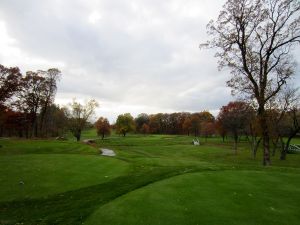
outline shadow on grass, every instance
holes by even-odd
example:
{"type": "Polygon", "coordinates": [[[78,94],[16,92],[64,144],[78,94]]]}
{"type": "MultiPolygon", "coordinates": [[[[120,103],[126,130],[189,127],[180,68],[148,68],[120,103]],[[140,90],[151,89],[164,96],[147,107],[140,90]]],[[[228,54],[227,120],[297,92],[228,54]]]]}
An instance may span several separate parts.
{"type": "MultiPolygon", "coordinates": [[[[139,168],[139,173],[132,173],[128,175],[119,177],[109,182],[56,195],[38,199],[27,199],[20,201],[16,201],[0,203],[0,225],[25,224],[39,225],[46,224],[57,224],[72,225],[81,224],[86,220],[88,216],[101,206],[127,193],[143,187],[155,182],[181,174],[199,171],[199,168],[191,168],[181,167],[179,168],[162,167],[158,168],[139,168]]],[[[204,171],[213,170],[215,169],[202,169],[204,171]]]]}

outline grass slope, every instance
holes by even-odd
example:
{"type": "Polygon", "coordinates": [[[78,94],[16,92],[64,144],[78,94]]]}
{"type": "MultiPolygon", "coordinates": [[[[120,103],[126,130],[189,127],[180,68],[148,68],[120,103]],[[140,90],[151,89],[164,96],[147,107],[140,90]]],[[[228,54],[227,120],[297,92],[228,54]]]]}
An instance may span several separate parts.
{"type": "Polygon", "coordinates": [[[29,154],[24,155],[6,156],[0,157],[0,180],[1,184],[0,195],[0,201],[8,201],[27,198],[37,198],[60,193],[106,182],[118,176],[125,174],[127,169],[127,163],[118,160],[110,159],[103,157],[97,157],[88,155],[52,154],[47,155],[29,154]]]}
{"type": "MultiPolygon", "coordinates": [[[[74,142],[1,140],[0,162],[5,164],[6,169],[2,169],[0,178],[7,180],[0,187],[0,192],[4,201],[0,202],[0,224],[73,224],[109,224],[113,225],[122,224],[272,224],[299,224],[299,217],[296,213],[300,211],[298,204],[300,184],[300,154],[288,155],[287,161],[280,162],[278,154],[272,159],[273,165],[264,169],[261,165],[261,151],[256,160],[252,159],[248,144],[243,141],[239,146],[238,156],[233,154],[231,141],[223,143],[219,138],[209,139],[200,146],[191,146],[192,137],[163,135],[130,135],[126,137],[113,136],[107,139],[97,141],[97,146],[113,149],[118,153],[116,159],[100,157],[98,149],[74,142]],[[37,185],[41,179],[47,188],[29,188],[25,199],[14,191],[8,197],[9,186],[18,181],[21,174],[28,177],[30,183],[37,185]],[[75,180],[71,185],[63,179],[71,178],[75,180]]],[[[95,138],[93,130],[83,134],[89,138],[95,138]]]]}
{"type": "Polygon", "coordinates": [[[299,208],[300,195],[299,182],[300,174],[274,173],[258,171],[218,171],[216,172],[207,172],[187,174],[161,181],[135,191],[121,197],[100,208],[87,220],[85,224],[90,225],[105,224],[124,225],[141,224],[145,225],[158,224],[170,225],[183,224],[193,225],[194,224],[222,224],[227,225],[242,224],[246,225],[265,224],[285,224],[294,225],[299,224],[300,219],[299,208]]]}

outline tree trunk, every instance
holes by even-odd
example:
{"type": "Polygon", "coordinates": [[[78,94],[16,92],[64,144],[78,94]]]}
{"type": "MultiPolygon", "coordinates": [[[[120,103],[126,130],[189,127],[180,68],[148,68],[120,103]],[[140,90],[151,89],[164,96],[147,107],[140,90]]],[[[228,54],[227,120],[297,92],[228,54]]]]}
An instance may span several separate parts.
{"type": "Polygon", "coordinates": [[[38,137],[38,128],[37,119],[35,119],[34,128],[34,137],[38,137]]]}
{"type": "Polygon", "coordinates": [[[234,152],[236,156],[237,154],[237,145],[238,139],[238,135],[234,135],[234,152]]]}
{"type": "Polygon", "coordinates": [[[257,152],[257,151],[260,143],[262,139],[260,137],[258,141],[255,139],[254,138],[252,145],[253,157],[255,160],[257,152]]]}
{"type": "Polygon", "coordinates": [[[81,130],[78,130],[75,135],[74,135],[78,143],[80,141],[81,137],[81,130]]]}
{"type": "Polygon", "coordinates": [[[283,146],[280,157],[280,160],[286,160],[286,157],[290,143],[290,142],[292,138],[292,136],[289,136],[288,140],[286,144],[283,144],[283,146]]]}
{"type": "Polygon", "coordinates": [[[3,133],[5,133],[3,131],[4,129],[2,125],[0,127],[0,137],[3,137],[3,133]]]}
{"type": "Polygon", "coordinates": [[[300,129],[299,127],[298,129],[297,129],[290,133],[289,138],[288,136],[288,140],[287,142],[282,150],[280,158],[281,160],[285,160],[286,158],[287,153],[290,145],[291,140],[296,136],[300,129]]]}
{"type": "MultiPolygon", "coordinates": [[[[251,147],[253,148],[252,151],[253,155],[253,159],[256,159],[257,150],[256,146],[251,147]]],[[[253,144],[254,146],[254,143],[253,144]]]]}
{"type": "Polygon", "coordinates": [[[26,124],[25,131],[26,140],[27,139],[29,139],[29,131],[28,124],[26,124]]]}
{"type": "Polygon", "coordinates": [[[44,105],[41,111],[41,117],[39,131],[40,129],[40,134],[43,134],[43,130],[44,128],[46,115],[49,103],[49,99],[47,97],[47,100],[46,100],[44,105]]]}
{"type": "Polygon", "coordinates": [[[288,151],[289,145],[290,144],[286,144],[284,148],[282,149],[280,157],[280,160],[286,160],[286,156],[288,151]]]}
{"type": "Polygon", "coordinates": [[[43,135],[43,132],[45,120],[45,113],[43,109],[40,115],[40,119],[39,130],[40,135],[43,135]]]}
{"type": "Polygon", "coordinates": [[[37,123],[37,118],[36,114],[34,114],[32,115],[31,128],[31,132],[32,132],[31,136],[36,137],[37,137],[38,132],[37,128],[38,130],[37,123]]]}
{"type": "Polygon", "coordinates": [[[23,132],[21,128],[20,130],[19,128],[18,133],[19,138],[22,138],[23,136],[23,132]]]}
{"type": "Polygon", "coordinates": [[[278,146],[279,139],[279,135],[278,138],[277,136],[275,140],[276,141],[272,140],[273,145],[272,156],[275,156],[276,150],[278,146]]]}
{"type": "Polygon", "coordinates": [[[263,165],[266,166],[271,164],[270,155],[270,146],[269,142],[270,142],[268,126],[267,121],[267,116],[263,107],[259,111],[260,124],[262,133],[263,143],[263,165]]]}
{"type": "Polygon", "coordinates": [[[78,143],[80,140],[80,135],[76,135],[76,139],[78,143]]]}

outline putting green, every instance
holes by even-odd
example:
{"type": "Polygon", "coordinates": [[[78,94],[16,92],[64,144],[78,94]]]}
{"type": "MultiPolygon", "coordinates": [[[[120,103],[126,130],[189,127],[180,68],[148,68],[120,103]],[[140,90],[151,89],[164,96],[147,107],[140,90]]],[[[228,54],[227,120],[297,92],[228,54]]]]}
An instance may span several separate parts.
{"type": "Polygon", "coordinates": [[[34,198],[45,197],[49,195],[60,193],[106,182],[114,178],[127,173],[128,169],[128,164],[120,160],[94,155],[52,154],[29,154],[25,155],[16,155],[0,156],[0,181],[1,185],[0,190],[0,201],[8,201],[26,198],[34,198]]]}
{"type": "Polygon", "coordinates": [[[285,224],[294,225],[299,224],[300,218],[299,210],[300,194],[300,174],[296,173],[281,173],[274,171],[217,171],[213,172],[193,173],[178,176],[158,182],[152,184],[127,194],[101,207],[92,214],[84,224],[93,225],[102,224],[125,225],[139,224],[148,225],[156,224],[173,225],[222,224],[226,225],[243,224],[265,224],[285,224]]]}

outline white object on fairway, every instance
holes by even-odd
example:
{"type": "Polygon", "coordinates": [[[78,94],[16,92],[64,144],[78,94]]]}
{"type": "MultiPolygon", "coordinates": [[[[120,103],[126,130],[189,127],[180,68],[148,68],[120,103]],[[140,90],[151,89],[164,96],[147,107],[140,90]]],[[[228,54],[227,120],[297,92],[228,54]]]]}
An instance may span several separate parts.
{"type": "Polygon", "coordinates": [[[101,148],[102,154],[102,155],[107,156],[115,156],[116,155],[114,151],[113,150],[101,148]]]}
{"type": "Polygon", "coordinates": [[[193,142],[194,145],[200,145],[200,143],[199,139],[194,139],[193,142]]]}

